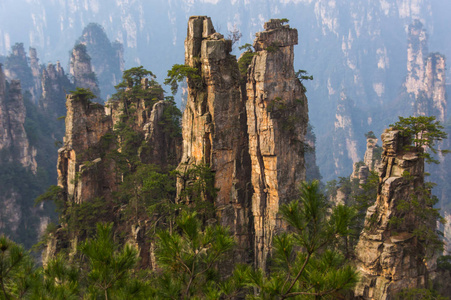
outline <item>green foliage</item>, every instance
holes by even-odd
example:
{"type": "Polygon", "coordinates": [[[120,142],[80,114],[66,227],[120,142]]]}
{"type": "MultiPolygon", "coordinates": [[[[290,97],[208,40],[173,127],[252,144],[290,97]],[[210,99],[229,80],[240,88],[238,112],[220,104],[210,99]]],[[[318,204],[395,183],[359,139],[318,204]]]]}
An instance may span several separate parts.
{"type": "Polygon", "coordinates": [[[240,73],[243,76],[245,76],[247,72],[247,70],[252,61],[253,57],[258,53],[252,51],[251,46],[250,44],[245,44],[245,45],[239,48],[240,50],[243,49],[242,47],[248,47],[244,49],[248,49],[240,56],[240,57],[238,61],[238,65],[240,73]]]}
{"type": "Polygon", "coordinates": [[[365,134],[365,136],[368,140],[368,138],[375,139],[376,139],[376,137],[373,131],[369,131],[369,132],[365,134]]]}
{"type": "Polygon", "coordinates": [[[434,195],[432,195],[430,191],[432,187],[430,183],[426,183],[425,186],[416,188],[410,195],[408,199],[403,199],[398,202],[396,206],[397,210],[397,215],[393,216],[389,223],[390,227],[395,233],[402,232],[409,232],[417,241],[419,246],[417,255],[421,258],[427,258],[438,252],[443,251],[443,242],[441,238],[443,234],[435,228],[437,221],[444,224],[445,220],[439,213],[439,209],[433,207],[440,200],[434,195]]]}
{"type": "Polygon", "coordinates": [[[440,270],[444,270],[451,271],[451,256],[449,255],[445,255],[437,258],[437,266],[440,270]]]}
{"type": "Polygon", "coordinates": [[[266,51],[270,53],[277,53],[275,52],[279,51],[280,45],[278,42],[273,42],[266,48],[265,49],[266,51]]]}
{"type": "MultiPolygon", "coordinates": [[[[97,224],[97,231],[96,238],[85,242],[81,246],[81,253],[85,255],[87,259],[88,270],[87,274],[87,294],[93,299],[97,299],[100,297],[107,299],[126,299],[119,296],[122,294],[127,294],[127,286],[131,284],[136,285],[134,281],[129,279],[132,274],[132,270],[136,265],[138,261],[138,254],[136,249],[126,243],[120,251],[118,246],[114,243],[112,235],[112,223],[108,224],[97,224]]],[[[142,287],[140,287],[133,293],[132,298],[137,295],[142,287]]]]}
{"type": "MultiPolygon", "coordinates": [[[[73,49],[73,51],[74,49],[77,53],[78,51],[79,59],[84,62],[89,62],[91,61],[91,57],[88,54],[87,50],[86,45],[79,43],[75,45],[73,49]]],[[[70,53],[70,55],[73,55],[73,53],[70,53]]]]}
{"type": "Polygon", "coordinates": [[[38,196],[35,200],[35,205],[37,205],[45,201],[53,201],[53,202],[56,206],[57,212],[60,213],[64,212],[65,206],[63,191],[64,190],[60,187],[55,185],[52,185],[42,194],[38,196]]]}
{"type": "Polygon", "coordinates": [[[379,183],[379,175],[374,171],[370,171],[367,179],[360,187],[359,193],[358,191],[353,198],[354,202],[353,205],[358,212],[356,225],[357,224],[359,225],[356,229],[358,235],[363,228],[363,224],[365,219],[366,212],[369,207],[374,204],[377,198],[377,190],[379,183]]]}
{"type": "Polygon", "coordinates": [[[394,299],[397,300],[409,299],[414,300],[446,300],[450,298],[441,295],[435,290],[431,288],[432,289],[418,288],[410,288],[408,289],[404,289],[396,295],[395,295],[394,299]]]}
{"type": "Polygon", "coordinates": [[[36,283],[37,272],[32,259],[28,252],[25,251],[22,246],[17,245],[5,237],[0,235],[0,299],[21,299],[27,297],[36,283]]]}
{"type": "Polygon", "coordinates": [[[76,100],[82,102],[86,104],[91,103],[91,100],[95,99],[96,97],[89,89],[81,88],[77,87],[76,90],[70,92],[76,100]]]}
{"type": "Polygon", "coordinates": [[[427,163],[440,163],[435,159],[433,158],[431,154],[426,151],[429,150],[436,154],[439,152],[443,154],[448,153],[448,150],[438,150],[435,143],[447,138],[447,133],[443,131],[444,127],[437,121],[435,116],[419,116],[415,117],[399,117],[399,121],[389,126],[398,130],[402,130],[402,134],[410,140],[410,145],[419,148],[425,148],[425,152],[421,154],[427,163]]]}
{"type": "Polygon", "coordinates": [[[283,218],[293,229],[293,233],[285,233],[274,238],[273,264],[268,275],[261,270],[253,270],[249,267],[245,276],[245,284],[249,287],[256,288],[259,292],[250,299],[270,299],[278,298],[282,299],[301,296],[308,296],[317,297],[329,295],[336,295],[352,288],[357,281],[357,274],[354,269],[347,265],[343,255],[330,247],[339,236],[346,236],[349,232],[349,227],[353,212],[345,206],[335,207],[329,215],[328,211],[329,207],[325,198],[319,191],[319,182],[315,181],[311,183],[302,183],[300,199],[282,206],[280,212],[283,218]]]}
{"type": "Polygon", "coordinates": [[[217,190],[214,184],[215,180],[215,177],[209,166],[202,164],[190,166],[184,173],[178,173],[177,176],[182,179],[184,185],[181,193],[179,196],[182,202],[189,205],[194,208],[205,218],[214,217],[214,208],[213,204],[217,194],[217,190]]]}
{"type": "Polygon", "coordinates": [[[282,25],[288,23],[289,21],[290,20],[286,18],[282,18],[281,20],[280,18],[280,21],[282,25]]]}
{"type": "Polygon", "coordinates": [[[164,99],[169,105],[165,106],[161,120],[160,124],[164,126],[164,132],[168,134],[172,138],[181,137],[182,132],[181,123],[181,119],[182,115],[181,111],[177,107],[173,97],[169,96],[164,99]]]}
{"type": "Polygon", "coordinates": [[[171,69],[167,73],[167,77],[163,83],[171,86],[171,90],[173,94],[176,94],[178,90],[178,83],[187,78],[188,80],[188,86],[194,89],[201,89],[203,86],[202,78],[200,74],[198,69],[185,65],[178,64],[174,64],[171,69]]]}
{"type": "Polygon", "coordinates": [[[81,239],[94,236],[96,225],[100,220],[107,221],[113,218],[111,203],[105,202],[102,197],[92,198],[79,204],[75,203],[69,203],[64,214],[62,216],[62,223],[67,223],[67,230],[73,233],[81,239]]]}
{"type": "Polygon", "coordinates": [[[33,290],[31,299],[131,299],[144,299],[147,288],[145,280],[139,280],[135,270],[138,260],[138,254],[136,249],[129,245],[121,247],[113,240],[112,224],[99,224],[97,226],[97,232],[94,239],[90,239],[81,244],[74,255],[69,260],[65,255],[61,254],[54,259],[49,261],[40,273],[37,284],[33,290]]]}
{"type": "Polygon", "coordinates": [[[247,43],[239,47],[239,50],[246,50],[248,52],[253,52],[253,46],[251,44],[247,43]]]}
{"type": "Polygon", "coordinates": [[[160,85],[156,81],[155,76],[151,71],[147,70],[142,66],[139,66],[123,71],[122,82],[115,86],[117,92],[112,97],[113,100],[120,101],[124,104],[124,114],[128,116],[130,115],[129,109],[133,109],[135,102],[139,99],[143,100],[152,108],[153,104],[162,98],[163,90],[160,85]],[[143,80],[147,80],[147,86],[145,86],[143,80]]]}
{"type": "Polygon", "coordinates": [[[314,80],[313,75],[311,75],[309,76],[307,71],[305,70],[298,70],[295,74],[295,75],[300,81],[302,88],[303,93],[305,93],[307,90],[304,85],[303,82],[305,80],[314,80]]]}
{"type": "Polygon", "coordinates": [[[155,295],[163,299],[167,298],[190,299],[194,298],[199,299],[207,298],[207,295],[213,296],[216,300],[222,293],[218,281],[219,275],[217,265],[224,258],[226,253],[232,249],[235,243],[228,230],[218,225],[208,225],[203,231],[201,223],[195,213],[182,212],[177,221],[178,230],[173,232],[167,230],[163,231],[158,234],[156,257],[158,264],[161,269],[161,273],[157,275],[156,280],[157,284],[154,285],[155,295]]]}

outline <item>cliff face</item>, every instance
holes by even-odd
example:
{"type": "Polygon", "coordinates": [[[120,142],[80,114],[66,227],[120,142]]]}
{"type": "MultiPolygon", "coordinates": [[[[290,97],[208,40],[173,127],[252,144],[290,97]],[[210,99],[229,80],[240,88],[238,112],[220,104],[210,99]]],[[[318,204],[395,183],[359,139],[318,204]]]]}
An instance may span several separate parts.
{"type": "Polygon", "coordinates": [[[66,94],[75,89],[73,85],[69,80],[59,62],[55,64],[48,64],[46,68],[43,69],[41,77],[42,81],[42,96],[40,102],[40,107],[49,114],[56,118],[65,115],[66,111],[65,102],[62,100],[66,98],[66,94]]]}
{"type": "MultiPolygon", "coordinates": [[[[5,78],[1,65],[0,66],[0,180],[0,208],[0,232],[14,238],[18,241],[25,243],[29,247],[32,243],[21,235],[25,232],[24,227],[36,225],[35,220],[35,210],[30,203],[34,198],[30,199],[23,196],[30,190],[35,188],[35,182],[31,182],[37,170],[36,155],[36,149],[31,146],[25,129],[25,125],[26,109],[24,103],[20,82],[16,80],[12,80],[8,83],[5,78]]],[[[38,228],[34,233],[39,233],[38,228]]],[[[33,226],[28,230],[33,230],[33,226]]]]}
{"type": "MultiPolygon", "coordinates": [[[[424,160],[421,156],[422,149],[411,148],[410,150],[405,150],[408,141],[402,137],[401,132],[397,130],[387,130],[382,134],[383,148],[382,161],[380,171],[380,181],[376,203],[368,209],[365,224],[365,228],[362,232],[356,250],[358,269],[361,275],[361,279],[355,290],[355,294],[362,299],[388,299],[403,289],[425,287],[427,283],[427,266],[421,256],[425,254],[412,232],[419,224],[419,218],[413,210],[403,211],[401,207],[403,201],[412,201],[414,195],[418,195],[418,189],[424,186],[424,160]],[[396,218],[402,218],[402,222],[394,226],[396,218]]],[[[419,203],[426,209],[426,205],[420,198],[419,203]]],[[[429,226],[433,229],[435,225],[433,221],[429,226]]]]}
{"type": "Polygon", "coordinates": [[[335,175],[340,175],[340,173],[359,161],[358,140],[355,132],[358,128],[356,120],[354,103],[351,99],[347,98],[346,94],[342,91],[337,107],[335,118],[333,140],[333,156],[335,175]]]}
{"type": "Polygon", "coordinates": [[[363,161],[366,166],[368,166],[369,170],[374,171],[378,170],[380,159],[379,160],[381,148],[377,144],[378,139],[370,136],[368,136],[367,139],[367,148],[365,152],[364,159],[363,161]]]}
{"type": "MultiPolygon", "coordinates": [[[[296,78],[293,66],[293,45],[297,44],[297,30],[282,25],[280,20],[272,20],[265,24],[265,31],[257,34],[254,44],[255,54],[247,72],[245,85],[240,84],[241,77],[235,57],[230,55],[231,42],[215,31],[209,17],[191,17],[188,24],[188,34],[185,44],[185,64],[201,71],[201,82],[188,78],[188,96],[183,118],[183,158],[178,170],[185,172],[196,165],[207,164],[215,174],[215,187],[219,189],[215,204],[216,213],[222,225],[230,227],[239,245],[235,260],[240,261],[253,260],[257,266],[265,268],[267,257],[271,250],[272,237],[284,227],[277,215],[279,205],[297,196],[297,184],[305,178],[304,154],[308,115],[307,101],[300,81],[296,78]]],[[[179,195],[187,183],[179,179],[178,185],[179,195]]]]}
{"type": "Polygon", "coordinates": [[[120,82],[122,73],[124,69],[123,52],[122,44],[116,41],[116,42],[111,43],[106,34],[104,29],[98,24],[94,23],[90,23],[84,29],[80,38],[78,39],[77,44],[82,44],[86,46],[87,52],[91,58],[92,71],[97,75],[99,87],[101,91],[101,99],[109,99],[115,92],[114,86],[120,82]]]}
{"type": "Polygon", "coordinates": [[[38,62],[36,50],[33,48],[28,49],[30,57],[27,56],[22,43],[17,43],[12,47],[11,52],[5,61],[5,75],[8,80],[18,80],[21,82],[22,90],[30,92],[33,102],[37,103],[41,94],[40,70],[38,62]]]}
{"type": "Polygon", "coordinates": [[[2,150],[2,160],[7,161],[17,161],[24,167],[30,167],[35,173],[37,166],[35,156],[36,155],[35,150],[30,147],[26,132],[24,127],[26,112],[22,95],[21,85],[19,81],[13,80],[8,84],[6,83],[4,74],[0,65],[0,130],[1,134],[0,143],[0,150],[2,150]]]}
{"type": "Polygon", "coordinates": [[[428,53],[428,42],[427,35],[422,23],[417,20],[408,27],[407,73],[407,77],[404,85],[408,94],[410,95],[415,114],[428,116],[433,115],[442,123],[446,121],[447,112],[446,89],[446,74],[445,57],[439,53],[428,53]]]}
{"type": "Polygon", "coordinates": [[[265,31],[257,33],[254,46],[256,53],[248,70],[246,88],[247,101],[246,107],[249,141],[249,152],[252,164],[252,172],[251,177],[253,189],[252,204],[252,212],[254,219],[254,242],[255,262],[257,266],[265,268],[267,256],[271,251],[272,236],[284,228],[277,215],[280,205],[296,197],[299,182],[305,179],[304,155],[305,141],[308,119],[308,105],[301,82],[296,78],[293,66],[293,47],[298,41],[297,30],[282,25],[279,20],[271,20],[265,24],[265,31]]]}
{"type": "Polygon", "coordinates": [[[66,104],[67,110],[66,121],[66,133],[64,139],[64,147],[58,150],[58,185],[64,189],[68,202],[79,203],[98,197],[104,197],[106,201],[111,200],[111,193],[114,189],[116,182],[111,161],[105,164],[101,157],[102,153],[106,150],[101,146],[101,139],[107,132],[111,132],[112,128],[112,120],[106,114],[103,106],[86,100],[77,98],[72,95],[68,95],[66,104]]]}
{"type": "Polygon", "coordinates": [[[70,73],[73,77],[74,85],[77,87],[89,89],[98,97],[100,97],[100,90],[98,86],[96,74],[92,70],[91,62],[91,58],[87,52],[86,46],[82,44],[78,44],[73,48],[72,53],[70,60],[70,73]]]}
{"type": "MultiPolygon", "coordinates": [[[[62,249],[75,247],[77,242],[89,236],[88,229],[96,224],[84,225],[70,216],[79,214],[82,208],[96,206],[96,210],[83,215],[95,216],[94,223],[100,221],[116,223],[115,230],[121,231],[121,235],[140,250],[141,266],[152,267],[152,247],[148,239],[147,224],[151,223],[152,216],[147,215],[146,203],[138,203],[144,209],[130,216],[129,195],[117,195],[124,189],[123,185],[137,169],[149,164],[160,166],[162,170],[166,170],[170,164],[174,166],[179,162],[180,144],[181,140],[178,132],[173,130],[167,120],[170,108],[176,109],[173,103],[165,100],[156,101],[148,99],[162,98],[161,87],[149,83],[144,77],[138,86],[124,88],[117,99],[109,101],[105,106],[89,101],[84,95],[67,95],[66,133],[63,146],[58,152],[58,184],[62,189],[62,196],[66,209],[61,217],[62,228],[52,234],[44,254],[44,263],[62,249]]],[[[133,182],[134,188],[141,188],[140,183],[133,182]]],[[[143,179],[133,179],[138,181],[143,179]]]]}
{"type": "MultiPolygon", "coordinates": [[[[185,64],[201,71],[202,83],[193,80],[188,78],[188,96],[182,122],[183,154],[178,170],[186,172],[195,165],[207,164],[215,174],[215,187],[219,188],[215,202],[216,211],[222,225],[229,226],[236,238],[239,245],[239,249],[236,256],[237,261],[247,261],[252,250],[250,235],[252,222],[250,211],[251,192],[250,187],[250,162],[248,150],[248,144],[245,103],[245,99],[240,88],[240,75],[236,58],[229,54],[231,50],[231,41],[225,39],[219,33],[215,33],[211,20],[207,17],[191,17],[188,24],[188,33],[185,43],[185,64]]],[[[186,183],[179,179],[178,185],[179,195],[186,183]]]]}

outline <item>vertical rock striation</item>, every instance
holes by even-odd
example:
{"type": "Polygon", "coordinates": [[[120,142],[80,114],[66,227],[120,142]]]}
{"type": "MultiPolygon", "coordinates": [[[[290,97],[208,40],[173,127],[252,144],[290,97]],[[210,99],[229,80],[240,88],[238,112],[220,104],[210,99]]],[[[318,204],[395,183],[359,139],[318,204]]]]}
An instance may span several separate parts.
{"type": "Polygon", "coordinates": [[[417,20],[408,27],[407,75],[407,77],[404,85],[413,102],[414,109],[414,113],[418,115],[424,115],[429,116],[434,115],[442,123],[446,121],[447,111],[446,88],[446,61],[444,55],[437,53],[428,53],[428,42],[427,35],[422,23],[417,20]]]}
{"type": "Polygon", "coordinates": [[[12,162],[12,161],[19,162],[23,167],[30,168],[35,173],[37,166],[35,158],[36,154],[34,149],[30,146],[24,126],[26,113],[20,82],[16,80],[13,80],[8,84],[2,69],[0,65],[0,150],[2,153],[2,160],[12,162]]]}
{"type": "Polygon", "coordinates": [[[342,91],[340,95],[340,99],[338,103],[335,117],[333,141],[334,141],[333,145],[334,149],[333,153],[334,167],[335,175],[340,175],[352,165],[359,161],[358,148],[357,132],[360,128],[356,125],[359,124],[354,102],[347,97],[346,93],[342,91]]]}
{"type": "Polygon", "coordinates": [[[253,45],[256,53],[248,69],[246,88],[247,99],[246,108],[249,139],[249,150],[251,162],[253,194],[252,199],[252,212],[254,219],[254,253],[256,266],[265,268],[267,258],[270,253],[273,236],[284,227],[278,215],[280,205],[297,197],[298,183],[305,179],[304,155],[304,145],[308,119],[308,103],[303,90],[303,86],[295,75],[293,64],[294,53],[292,47],[298,43],[297,30],[282,24],[280,20],[271,20],[264,25],[265,31],[256,34],[256,38],[253,45]]]}
{"type": "Polygon", "coordinates": [[[66,124],[66,133],[64,139],[64,146],[58,150],[58,185],[63,188],[65,194],[69,203],[80,203],[98,197],[104,197],[106,201],[111,199],[111,194],[116,184],[112,163],[104,163],[101,156],[104,151],[102,143],[102,137],[112,130],[112,118],[106,115],[104,107],[99,104],[93,103],[88,100],[79,98],[72,95],[68,95],[66,105],[67,109],[66,124]]]}
{"type": "MultiPolygon", "coordinates": [[[[380,171],[380,181],[376,203],[368,209],[365,224],[365,228],[362,232],[356,250],[358,269],[361,275],[361,279],[355,290],[355,295],[361,299],[388,299],[403,289],[424,287],[427,283],[427,267],[422,258],[421,248],[412,233],[419,223],[418,218],[413,211],[402,211],[398,205],[404,201],[412,201],[412,196],[417,193],[418,189],[424,187],[424,160],[421,156],[422,149],[415,148],[405,149],[409,142],[398,130],[387,130],[382,134],[383,148],[382,161],[380,171]],[[395,227],[393,222],[397,218],[402,218],[403,222],[395,227]],[[403,174],[410,174],[406,178],[403,174]]],[[[431,228],[436,224],[430,224],[431,228]]],[[[424,205],[420,200],[420,205],[424,205]]]]}
{"type": "Polygon", "coordinates": [[[101,25],[94,23],[90,23],[84,28],[81,36],[78,40],[77,43],[85,45],[91,58],[92,69],[98,77],[98,84],[101,91],[101,97],[104,99],[109,99],[115,92],[114,86],[120,82],[123,69],[123,51],[122,44],[118,42],[111,43],[106,34],[104,29],[101,25]]]}
{"type": "Polygon", "coordinates": [[[42,84],[42,94],[40,102],[40,107],[46,112],[54,117],[59,117],[65,115],[66,113],[65,101],[62,100],[66,98],[66,94],[75,89],[73,85],[68,78],[64,71],[59,62],[55,64],[48,64],[47,67],[42,70],[41,80],[42,84]]]}
{"type": "Polygon", "coordinates": [[[97,79],[95,74],[92,70],[91,62],[91,58],[87,52],[86,46],[82,44],[78,44],[73,48],[70,60],[70,74],[73,76],[74,84],[77,87],[89,89],[98,97],[100,97],[100,90],[98,86],[97,79]]]}
{"type": "MultiPolygon", "coordinates": [[[[251,198],[250,181],[250,162],[248,150],[248,143],[245,104],[245,100],[240,88],[240,74],[235,56],[230,55],[231,47],[231,42],[215,31],[209,17],[197,16],[189,18],[188,27],[188,33],[185,43],[185,64],[199,70],[202,82],[188,78],[188,96],[182,122],[183,149],[182,160],[178,168],[183,174],[196,165],[204,164],[209,166],[215,175],[215,187],[219,189],[215,203],[216,211],[222,225],[228,226],[234,234],[238,243],[238,249],[235,259],[243,262],[249,260],[252,249],[250,237],[251,227],[250,202],[251,198]]],[[[179,179],[178,186],[179,195],[185,183],[179,179]]]]}
{"type": "Polygon", "coordinates": [[[367,145],[365,153],[363,163],[368,167],[370,171],[376,171],[380,162],[381,147],[377,145],[377,143],[378,139],[374,137],[368,136],[367,139],[367,145]]]}

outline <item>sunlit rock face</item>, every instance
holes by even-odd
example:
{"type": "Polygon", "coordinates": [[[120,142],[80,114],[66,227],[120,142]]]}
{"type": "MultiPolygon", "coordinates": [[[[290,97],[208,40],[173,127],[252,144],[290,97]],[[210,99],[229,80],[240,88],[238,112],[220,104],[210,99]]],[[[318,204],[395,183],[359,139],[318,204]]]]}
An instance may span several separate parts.
{"type": "MultiPolygon", "coordinates": [[[[252,191],[250,185],[251,162],[248,151],[247,120],[245,105],[246,98],[241,91],[241,77],[235,56],[231,55],[231,41],[226,39],[220,34],[215,32],[210,18],[202,16],[196,16],[189,19],[187,37],[185,41],[185,64],[198,69],[202,80],[196,81],[188,78],[188,95],[182,122],[183,148],[182,160],[178,168],[180,172],[185,172],[197,165],[205,164],[209,166],[215,175],[215,186],[218,190],[214,205],[221,224],[230,228],[238,243],[238,249],[234,257],[235,261],[248,262],[252,256],[252,226],[251,199],[252,191]]],[[[186,182],[180,178],[178,185],[179,196],[186,182]]]]}
{"type": "MultiPolygon", "coordinates": [[[[423,248],[419,246],[416,237],[411,233],[421,222],[417,214],[412,209],[406,212],[402,210],[401,205],[402,201],[412,201],[412,196],[417,195],[424,184],[424,160],[421,154],[424,149],[411,147],[406,148],[411,141],[402,136],[402,131],[387,129],[382,135],[383,151],[379,177],[379,184],[376,203],[368,208],[365,225],[356,248],[357,266],[361,279],[355,289],[355,295],[361,299],[389,299],[402,290],[413,288],[422,288],[427,286],[428,272],[427,265],[423,258],[425,254],[423,248]],[[395,218],[403,218],[400,224],[394,225],[395,218]]],[[[427,208],[427,204],[420,200],[418,204],[427,208]]],[[[436,225],[432,222],[428,225],[433,229],[436,225]]]]}
{"type": "MultiPolygon", "coordinates": [[[[215,31],[209,17],[191,17],[188,23],[188,34],[185,44],[185,64],[201,71],[202,83],[188,78],[188,98],[183,117],[183,157],[178,171],[186,172],[195,165],[206,164],[210,166],[215,175],[215,186],[219,189],[215,204],[216,212],[222,225],[230,227],[239,245],[235,261],[250,261],[265,269],[268,256],[271,252],[272,237],[284,227],[277,215],[280,205],[296,197],[299,182],[305,178],[304,154],[308,117],[308,106],[303,87],[295,75],[293,64],[293,47],[297,42],[297,30],[285,25],[279,20],[271,20],[265,24],[265,31],[258,33],[254,43],[255,54],[245,76],[240,75],[235,56],[230,56],[231,42],[215,31]]],[[[178,185],[179,195],[187,183],[179,179],[178,185]]]]}
{"type": "Polygon", "coordinates": [[[268,256],[271,252],[272,237],[285,228],[278,216],[280,205],[296,198],[299,184],[305,177],[304,154],[304,144],[308,121],[308,104],[302,85],[295,75],[293,64],[294,55],[293,48],[298,42],[298,31],[282,24],[280,20],[271,20],[265,24],[265,31],[257,33],[254,43],[255,55],[248,70],[246,88],[247,99],[246,106],[249,141],[249,151],[252,163],[252,184],[253,188],[252,205],[252,211],[254,222],[254,248],[256,265],[265,269],[268,256]]]}

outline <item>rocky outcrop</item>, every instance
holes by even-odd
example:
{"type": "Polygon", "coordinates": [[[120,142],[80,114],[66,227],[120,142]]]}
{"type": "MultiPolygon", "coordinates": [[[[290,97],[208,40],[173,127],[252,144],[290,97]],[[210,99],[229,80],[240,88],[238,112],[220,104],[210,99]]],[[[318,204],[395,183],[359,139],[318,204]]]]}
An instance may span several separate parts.
{"type": "Polygon", "coordinates": [[[106,115],[104,107],[99,104],[90,102],[89,100],[77,97],[72,95],[68,95],[66,105],[67,109],[66,124],[66,134],[64,138],[64,146],[58,150],[58,185],[63,188],[65,194],[68,202],[79,203],[98,197],[104,197],[106,201],[111,200],[111,194],[117,184],[115,176],[114,167],[111,161],[104,163],[102,156],[106,150],[102,144],[102,139],[107,133],[112,131],[112,119],[106,115]]]}
{"type": "MultiPolygon", "coordinates": [[[[424,188],[424,160],[421,155],[423,149],[413,148],[406,150],[409,141],[402,136],[402,131],[388,129],[382,134],[383,152],[379,178],[380,178],[376,203],[368,209],[365,224],[365,228],[362,232],[356,249],[357,265],[361,278],[355,289],[355,295],[361,299],[389,299],[403,289],[426,287],[428,280],[427,266],[423,258],[425,254],[413,232],[419,225],[419,218],[413,209],[405,211],[401,207],[401,203],[411,201],[419,193],[419,189],[424,188]],[[401,219],[402,222],[394,222],[401,219]]],[[[419,198],[419,204],[427,210],[427,205],[419,198]]],[[[430,225],[433,229],[435,225],[433,221],[430,225]]]]}
{"type": "Polygon", "coordinates": [[[305,162],[306,176],[305,180],[309,182],[315,180],[321,181],[322,177],[319,168],[317,164],[316,151],[316,136],[313,130],[313,127],[309,124],[305,138],[305,147],[304,158],[305,162]]]}
{"type": "Polygon", "coordinates": [[[34,101],[32,102],[37,103],[42,93],[41,72],[41,68],[39,64],[39,60],[37,56],[37,52],[35,48],[30,47],[29,50],[29,63],[31,70],[33,78],[33,87],[31,90],[34,101]]]}
{"type": "Polygon", "coordinates": [[[19,163],[24,167],[29,168],[35,173],[37,166],[35,158],[37,151],[30,146],[24,126],[25,121],[26,111],[24,104],[20,82],[16,80],[12,80],[9,84],[5,81],[5,77],[0,65],[0,130],[1,134],[0,141],[0,151],[2,151],[2,160],[11,162],[14,161],[19,163]]]}
{"type": "Polygon", "coordinates": [[[368,167],[370,171],[375,171],[378,169],[381,157],[380,157],[382,149],[377,144],[378,139],[372,136],[367,136],[367,147],[365,153],[363,162],[368,167]]]}
{"type": "Polygon", "coordinates": [[[42,70],[42,76],[41,74],[42,82],[42,94],[40,102],[40,107],[46,112],[56,118],[66,115],[66,109],[65,104],[66,94],[75,89],[73,85],[68,78],[64,71],[59,62],[55,64],[48,64],[47,67],[42,70]]]}
{"type": "Polygon", "coordinates": [[[358,143],[355,132],[357,128],[355,119],[354,102],[346,96],[345,92],[342,92],[337,107],[335,118],[333,140],[334,141],[333,145],[334,149],[333,153],[333,157],[335,168],[334,167],[337,176],[343,173],[344,171],[349,170],[349,166],[351,166],[359,161],[358,148],[358,143]]]}
{"type": "Polygon", "coordinates": [[[70,73],[73,77],[73,82],[76,87],[90,89],[99,99],[100,95],[100,90],[98,86],[96,74],[93,72],[91,64],[91,58],[87,52],[86,46],[82,44],[76,44],[73,49],[70,60],[70,73]]]}
{"type": "Polygon", "coordinates": [[[29,56],[28,58],[24,49],[23,43],[17,43],[12,47],[10,55],[5,59],[5,72],[7,80],[19,80],[23,91],[28,91],[31,95],[33,103],[37,103],[40,97],[41,93],[40,72],[40,68],[38,62],[36,50],[33,48],[29,48],[29,56]]]}
{"type": "Polygon", "coordinates": [[[272,237],[285,227],[277,215],[280,205],[293,199],[297,196],[298,184],[305,179],[304,152],[305,146],[305,138],[308,122],[308,106],[307,99],[303,91],[303,86],[295,75],[293,64],[294,55],[293,48],[298,42],[297,30],[282,24],[280,20],[271,20],[265,24],[265,31],[256,34],[256,38],[253,45],[256,53],[248,69],[246,88],[247,101],[246,108],[251,162],[253,194],[252,199],[252,211],[254,222],[254,245],[255,265],[264,269],[266,265],[267,258],[271,251],[272,237]]]}
{"type": "MultiPolygon", "coordinates": [[[[265,31],[258,33],[254,43],[255,54],[245,76],[245,86],[242,82],[235,56],[230,56],[231,42],[215,31],[209,17],[191,17],[188,24],[188,34],[185,44],[185,64],[200,71],[201,79],[188,78],[188,95],[182,123],[183,133],[183,157],[178,169],[183,173],[197,165],[207,164],[214,173],[218,193],[214,203],[217,216],[221,224],[229,227],[238,242],[239,249],[233,259],[239,262],[253,261],[256,266],[264,268],[271,249],[272,237],[285,227],[277,215],[280,205],[296,197],[298,183],[305,178],[304,152],[307,147],[305,139],[308,120],[308,106],[303,87],[293,70],[293,47],[297,42],[297,30],[283,25],[280,20],[271,20],[265,24],[265,31]]],[[[178,183],[178,192],[180,196],[187,183],[181,178],[178,183]]]]}
{"type": "Polygon", "coordinates": [[[101,91],[101,99],[109,99],[116,91],[114,87],[116,85],[120,82],[123,69],[124,71],[123,50],[122,44],[118,42],[111,43],[107,36],[103,27],[95,23],[89,23],[83,30],[81,37],[78,39],[77,44],[82,44],[86,46],[87,52],[91,58],[92,71],[97,75],[99,87],[101,91]]]}
{"type": "MultiPolygon", "coordinates": [[[[142,267],[151,267],[153,262],[151,258],[152,252],[147,230],[150,217],[143,212],[131,218],[124,218],[125,210],[129,209],[127,200],[113,193],[121,190],[121,185],[136,169],[144,164],[152,164],[160,166],[160,171],[167,171],[170,165],[177,166],[180,156],[180,133],[171,127],[177,125],[177,115],[169,109],[178,111],[173,102],[163,100],[155,102],[155,98],[162,98],[161,86],[155,86],[155,81],[150,82],[144,77],[138,86],[121,89],[121,97],[107,102],[105,106],[92,102],[82,93],[71,94],[67,96],[66,132],[63,146],[58,152],[58,184],[62,189],[63,201],[74,210],[91,205],[100,205],[97,212],[91,212],[100,221],[116,223],[115,230],[122,231],[121,236],[139,248],[142,267]],[[131,152],[130,143],[135,147],[131,152]]],[[[77,242],[89,236],[86,228],[70,227],[76,220],[70,220],[69,209],[63,213],[61,228],[51,235],[44,254],[44,263],[62,249],[68,248],[73,250],[77,242]]]]}
{"type": "Polygon", "coordinates": [[[140,156],[141,161],[147,164],[154,164],[164,168],[169,165],[175,166],[179,163],[181,155],[181,139],[173,134],[167,134],[166,126],[168,126],[167,121],[165,118],[166,110],[171,109],[171,104],[167,101],[161,100],[155,103],[151,111],[148,121],[144,124],[142,128],[144,132],[144,139],[147,145],[149,145],[148,149],[141,151],[140,156]]]}
{"type": "MultiPolygon", "coordinates": [[[[210,17],[190,17],[188,24],[188,33],[185,43],[185,65],[198,69],[202,80],[188,79],[188,92],[187,101],[182,121],[183,150],[182,159],[178,169],[183,173],[197,165],[207,164],[215,174],[215,187],[219,188],[215,202],[215,208],[221,224],[229,227],[237,240],[239,249],[235,255],[235,259],[242,262],[250,260],[252,250],[251,231],[252,216],[250,212],[251,206],[250,171],[250,160],[248,150],[248,144],[245,102],[245,96],[241,93],[240,75],[236,58],[230,54],[231,48],[231,41],[226,39],[220,34],[215,32],[210,17]]],[[[178,190],[180,195],[186,183],[182,178],[178,183],[178,190]]]]}
{"type": "Polygon", "coordinates": [[[412,98],[415,114],[428,116],[435,115],[440,122],[446,121],[447,112],[446,89],[446,66],[445,57],[439,53],[428,53],[428,40],[427,35],[422,23],[418,19],[408,27],[407,75],[406,80],[404,84],[407,92],[412,98]]]}

